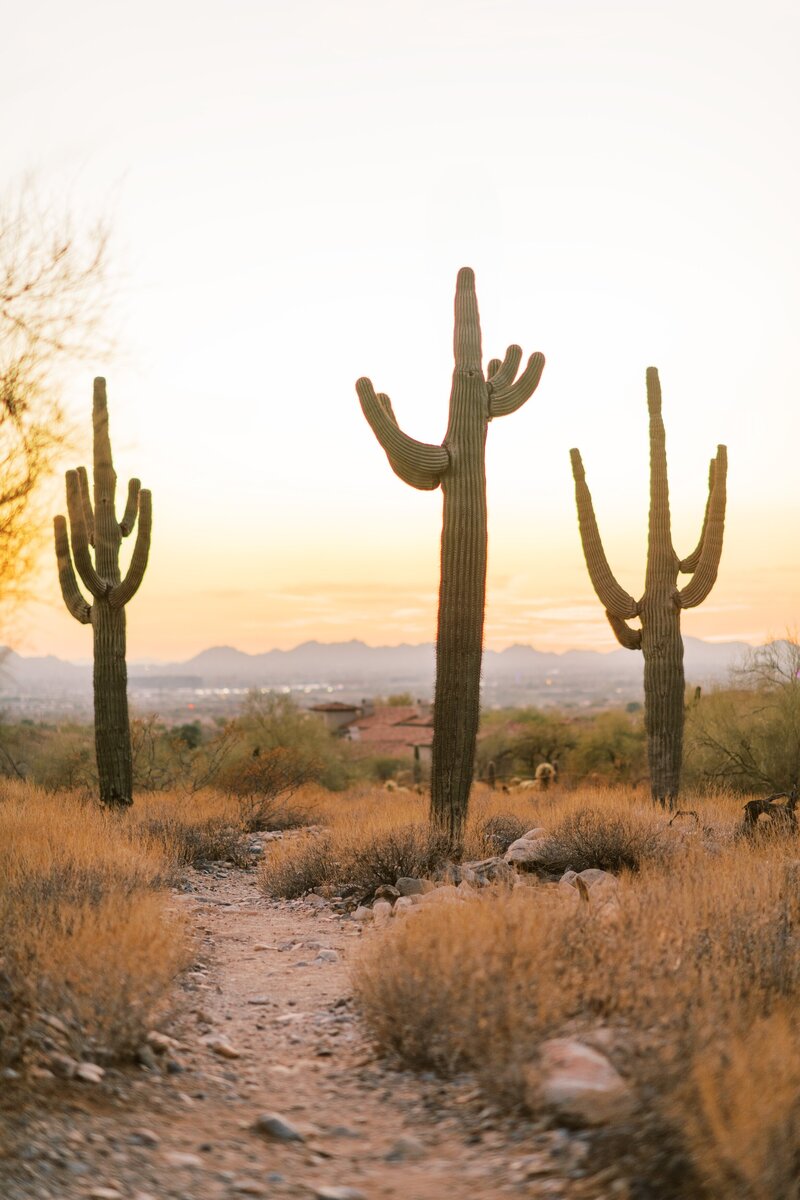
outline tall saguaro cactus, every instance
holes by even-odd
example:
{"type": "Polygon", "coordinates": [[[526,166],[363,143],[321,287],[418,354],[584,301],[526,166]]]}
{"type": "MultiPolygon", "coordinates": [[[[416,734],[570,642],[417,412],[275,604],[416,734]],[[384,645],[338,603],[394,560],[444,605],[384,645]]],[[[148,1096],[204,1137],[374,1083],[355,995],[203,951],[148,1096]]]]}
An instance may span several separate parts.
{"type": "Polygon", "coordinates": [[[124,516],[118,522],[115,509],[116,474],[112,462],[105,379],[94,380],[93,411],[94,505],[91,500],[86,468],[66,472],[66,491],[71,537],[71,553],[66,520],[62,515],[54,519],[55,543],[60,585],[66,606],[76,621],[92,625],[94,634],[94,682],[95,740],[101,802],[109,806],[129,806],[132,802],[132,762],[127,690],[125,606],[140,587],[148,559],[152,523],[151,492],[142,489],[138,479],[130,479],[124,516]],[[138,516],[138,532],[127,574],[122,579],[119,563],[120,542],[133,531],[138,516]],[[84,597],[76,579],[74,567],[92,598],[91,604],[84,597]]]}
{"type": "Polygon", "coordinates": [[[710,464],[708,496],[700,539],[694,551],[685,559],[678,558],[672,543],[664,424],[661,411],[661,392],[657,369],[650,367],[646,374],[650,432],[650,497],[648,551],[644,594],[638,602],[619,585],[610,569],[602,545],[579,450],[570,450],[580,531],[589,576],[617,639],[624,648],[643,651],[644,663],[645,719],[653,800],[673,809],[677,797],[681,770],[684,717],[683,643],[680,628],[680,611],[699,605],[709,594],[716,579],[722,549],[726,499],[727,449],[721,444],[710,464]],[[679,590],[677,583],[678,573],[691,574],[689,582],[679,590]],[[632,628],[626,621],[638,616],[642,628],[632,628]]]}
{"type": "Polygon", "coordinates": [[[399,429],[388,395],[375,392],[370,379],[362,378],[355,384],[364,414],[398,477],[420,490],[443,489],[443,517],[431,782],[431,819],[457,845],[461,838],[473,775],[480,702],[479,692],[484,618],[487,540],[485,469],[485,441],[489,419],[513,413],[534,393],[544,366],[544,356],[533,353],[520,377],[515,381],[522,355],[520,347],[510,345],[503,360],[490,360],[485,379],[482,367],[481,333],[473,270],[462,267],[457,278],[455,301],[454,366],[447,431],[441,446],[417,442],[399,429]]]}

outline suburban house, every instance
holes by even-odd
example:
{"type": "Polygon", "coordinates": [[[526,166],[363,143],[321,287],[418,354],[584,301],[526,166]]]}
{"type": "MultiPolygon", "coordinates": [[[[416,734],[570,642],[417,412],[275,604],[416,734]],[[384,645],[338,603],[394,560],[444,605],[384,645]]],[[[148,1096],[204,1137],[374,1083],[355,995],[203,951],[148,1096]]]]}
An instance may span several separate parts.
{"type": "Polygon", "coordinates": [[[360,705],[331,702],[313,706],[308,710],[324,720],[328,728],[353,744],[355,756],[381,756],[412,760],[417,757],[421,764],[429,765],[433,735],[432,706],[427,702],[420,701],[412,705],[385,705],[363,700],[360,705]]]}

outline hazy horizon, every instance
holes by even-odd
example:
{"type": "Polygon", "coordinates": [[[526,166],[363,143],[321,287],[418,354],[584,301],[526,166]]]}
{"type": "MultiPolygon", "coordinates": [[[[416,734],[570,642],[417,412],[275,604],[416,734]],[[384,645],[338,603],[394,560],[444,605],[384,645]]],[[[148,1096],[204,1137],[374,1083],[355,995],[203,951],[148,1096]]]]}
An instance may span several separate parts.
{"type": "MultiPolygon", "coordinates": [[[[69,206],[77,224],[104,214],[112,224],[117,296],[110,316],[119,351],[69,373],[64,398],[82,438],[62,467],[88,461],[92,375],[106,375],[120,498],[131,474],[154,492],[151,566],[128,612],[129,659],[184,660],[220,637],[250,653],[313,639],[423,642],[435,639],[441,496],[414,492],[394,477],[359,408],[353,384],[364,373],[390,395],[402,427],[415,438],[442,441],[452,369],[452,301],[457,268],[470,264],[476,272],[486,362],[513,341],[548,358],[538,392],[513,418],[491,422],[487,443],[489,534],[486,647],[523,642],[548,650],[617,646],[586,575],[578,534],[568,450],[580,446],[608,559],[622,586],[638,597],[644,588],[648,493],[646,366],[658,365],[663,388],[675,547],[683,555],[696,544],[705,505],[708,463],[719,442],[730,448],[729,503],[721,570],[710,600],[683,618],[684,633],[708,640],[762,642],[797,624],[800,565],[792,534],[800,518],[795,458],[800,432],[794,351],[800,282],[800,165],[791,151],[800,87],[796,64],[800,10],[777,0],[758,8],[709,0],[653,5],[553,0],[412,0],[401,6],[345,0],[339,5],[144,1],[125,16],[96,0],[38,0],[14,14],[1,89],[7,185],[33,171],[42,192],[69,206]]],[[[65,612],[48,543],[36,602],[14,618],[14,645],[23,653],[89,658],[91,635],[65,612]]],[[[61,484],[46,511],[64,511],[61,484]]]]}

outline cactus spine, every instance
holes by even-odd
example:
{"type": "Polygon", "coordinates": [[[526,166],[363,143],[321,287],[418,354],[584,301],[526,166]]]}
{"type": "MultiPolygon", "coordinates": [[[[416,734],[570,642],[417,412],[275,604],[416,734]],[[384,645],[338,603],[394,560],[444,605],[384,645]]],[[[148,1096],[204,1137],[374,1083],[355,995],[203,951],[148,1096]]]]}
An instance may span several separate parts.
{"type": "Polygon", "coordinates": [[[71,540],[63,515],[54,519],[55,545],[60,585],[67,609],[78,622],[92,625],[94,633],[94,676],[95,740],[101,803],[110,806],[129,806],[132,802],[132,763],[127,691],[125,606],[140,586],[148,560],[151,532],[151,493],[141,488],[139,479],[130,479],[126,507],[121,521],[117,521],[115,509],[116,474],[113,466],[109,429],[105,379],[94,380],[93,411],[94,505],[91,500],[86,468],[66,472],[66,492],[71,540]],[[138,516],[137,537],[127,574],[122,579],[119,563],[120,542],[133,531],[138,516]],[[91,603],[85,599],[76,580],[75,569],[92,597],[91,603]]]}
{"type": "Polygon", "coordinates": [[[579,450],[570,450],[580,531],[588,572],[617,640],[627,649],[643,651],[644,663],[645,721],[653,801],[674,809],[680,781],[684,719],[683,643],[680,628],[680,611],[699,605],[709,594],[716,579],[722,548],[726,500],[727,448],[721,444],[710,464],[708,496],[700,539],[694,551],[686,559],[679,559],[672,545],[665,438],[661,409],[661,392],[657,369],[650,367],[646,374],[650,435],[650,502],[647,564],[644,594],[637,603],[615,580],[604,553],[579,450]],[[692,575],[688,583],[679,590],[677,584],[678,572],[692,575]],[[642,628],[632,628],[626,621],[638,616],[642,628]]]}
{"type": "Polygon", "coordinates": [[[484,618],[487,538],[485,471],[485,440],[489,419],[515,412],[531,395],[538,384],[545,363],[542,354],[533,354],[519,378],[515,379],[522,355],[520,347],[510,346],[502,363],[495,359],[489,363],[485,379],[482,367],[481,334],[473,271],[463,267],[458,274],[455,299],[454,368],[447,433],[441,446],[417,442],[399,429],[388,395],[375,392],[370,379],[362,378],[355,384],[363,411],[397,476],[420,490],[443,489],[443,516],[431,781],[431,820],[447,834],[453,846],[460,843],[472,781],[480,702],[479,692],[484,618]]]}

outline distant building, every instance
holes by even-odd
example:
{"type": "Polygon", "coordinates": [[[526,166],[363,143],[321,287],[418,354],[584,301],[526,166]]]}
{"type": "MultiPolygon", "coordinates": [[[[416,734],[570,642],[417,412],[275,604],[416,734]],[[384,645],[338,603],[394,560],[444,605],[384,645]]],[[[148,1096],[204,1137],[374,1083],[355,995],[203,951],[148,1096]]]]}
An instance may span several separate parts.
{"type": "Polygon", "coordinates": [[[350,725],[362,712],[362,706],[335,701],[311,706],[308,711],[316,715],[323,720],[328,730],[337,734],[350,725]]]}
{"type": "Polygon", "coordinates": [[[335,701],[311,706],[308,711],[323,719],[328,729],[352,743],[356,757],[379,756],[413,759],[416,747],[421,764],[429,764],[433,734],[432,706],[429,702],[419,701],[413,705],[382,705],[365,699],[358,705],[335,701]]]}

